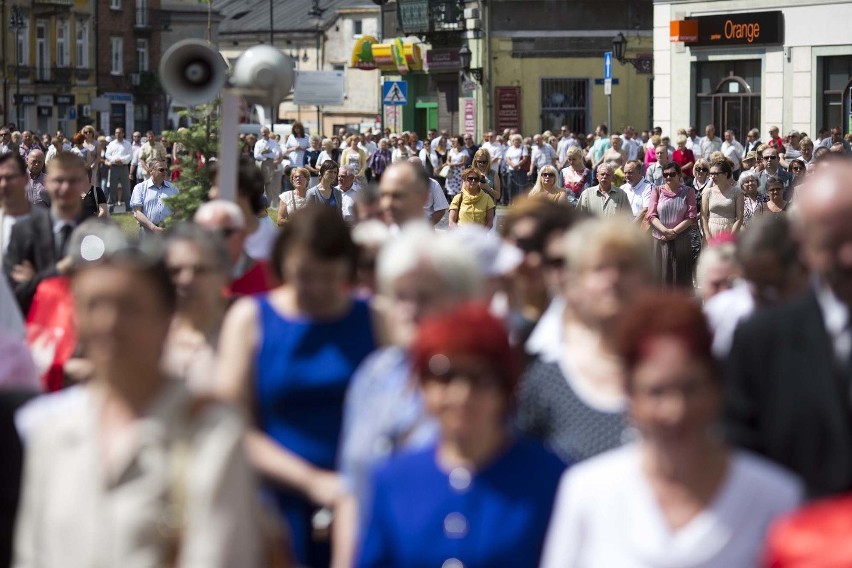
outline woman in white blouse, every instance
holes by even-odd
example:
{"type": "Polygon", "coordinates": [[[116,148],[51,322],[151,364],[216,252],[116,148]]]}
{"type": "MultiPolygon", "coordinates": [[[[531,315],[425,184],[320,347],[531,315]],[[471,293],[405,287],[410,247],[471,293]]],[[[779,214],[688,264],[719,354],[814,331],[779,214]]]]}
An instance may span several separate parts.
{"type": "Polygon", "coordinates": [[[304,163],[305,153],[310,144],[310,138],[306,135],[303,124],[297,121],[293,123],[291,133],[288,137],[284,146],[284,154],[289,160],[292,167],[302,167],[304,163]]]}
{"type": "Polygon", "coordinates": [[[767,528],[776,517],[795,508],[802,496],[799,481],[779,467],[749,453],[727,447],[714,428],[721,400],[720,376],[711,353],[711,336],[699,306],[685,294],[656,295],[644,298],[626,312],[612,339],[625,363],[630,416],[641,433],[642,441],[602,454],[571,469],[564,475],[555,505],[541,567],[548,568],[615,566],[621,567],[712,568],[758,566],[767,528]]]}

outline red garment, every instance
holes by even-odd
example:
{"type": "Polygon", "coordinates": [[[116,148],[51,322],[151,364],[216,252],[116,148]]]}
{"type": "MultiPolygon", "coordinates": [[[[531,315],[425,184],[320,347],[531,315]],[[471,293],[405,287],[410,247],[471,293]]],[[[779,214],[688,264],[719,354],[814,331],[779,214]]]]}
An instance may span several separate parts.
{"type": "Polygon", "coordinates": [[[233,281],[230,288],[231,295],[251,295],[265,292],[273,288],[274,286],[269,269],[268,263],[264,261],[256,261],[252,267],[241,276],[233,281]]]}
{"type": "Polygon", "coordinates": [[[673,152],[672,161],[681,166],[682,170],[682,175],[687,178],[693,178],[693,168],[695,160],[694,153],[690,150],[685,148],[682,150],[679,148],[673,152]],[[689,163],[693,164],[688,167],[687,169],[682,166],[689,163]]]}
{"type": "Polygon", "coordinates": [[[811,504],[777,521],[769,531],[766,552],[763,565],[767,568],[844,568],[852,566],[852,496],[844,496],[811,504]]]}
{"type": "Polygon", "coordinates": [[[76,320],[69,279],[65,277],[54,277],[43,280],[37,287],[26,321],[27,335],[27,343],[30,347],[45,391],[56,391],[62,388],[64,379],[64,364],[73,354],[77,344],[76,320]]]}

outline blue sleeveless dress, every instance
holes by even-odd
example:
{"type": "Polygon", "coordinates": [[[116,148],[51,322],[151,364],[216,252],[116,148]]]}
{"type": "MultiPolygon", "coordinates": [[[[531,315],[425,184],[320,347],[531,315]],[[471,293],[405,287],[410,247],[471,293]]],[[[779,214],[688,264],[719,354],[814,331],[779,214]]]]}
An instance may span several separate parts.
{"type": "MultiPolygon", "coordinates": [[[[353,300],[349,313],[336,320],[319,322],[306,319],[284,317],[274,309],[265,295],[258,298],[262,339],[256,360],[255,398],[259,428],[282,446],[319,468],[335,470],[345,394],[352,375],[357,367],[376,348],[369,306],[364,300],[353,300]]],[[[311,519],[316,507],[298,495],[276,487],[274,497],[279,509],[289,522],[295,551],[300,563],[309,566],[326,566],[328,562],[328,544],[317,544],[311,541],[311,519]]]]}

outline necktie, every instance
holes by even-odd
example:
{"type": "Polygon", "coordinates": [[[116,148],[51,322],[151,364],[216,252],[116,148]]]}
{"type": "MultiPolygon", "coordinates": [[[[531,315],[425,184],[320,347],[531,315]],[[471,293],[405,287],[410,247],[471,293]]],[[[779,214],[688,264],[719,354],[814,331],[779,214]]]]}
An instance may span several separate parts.
{"type": "Polygon", "coordinates": [[[69,224],[65,224],[60,230],[58,237],[56,251],[58,259],[64,258],[67,252],[68,243],[73,230],[73,226],[69,224]]]}

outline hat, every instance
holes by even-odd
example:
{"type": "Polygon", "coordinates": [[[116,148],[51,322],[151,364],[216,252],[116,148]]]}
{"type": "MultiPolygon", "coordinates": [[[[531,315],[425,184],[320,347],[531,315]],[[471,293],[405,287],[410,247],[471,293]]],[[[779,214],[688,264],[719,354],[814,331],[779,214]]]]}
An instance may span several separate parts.
{"type": "Polygon", "coordinates": [[[744,159],[747,160],[756,160],[757,158],[757,152],[755,151],[749,151],[746,155],[744,159]]]}

